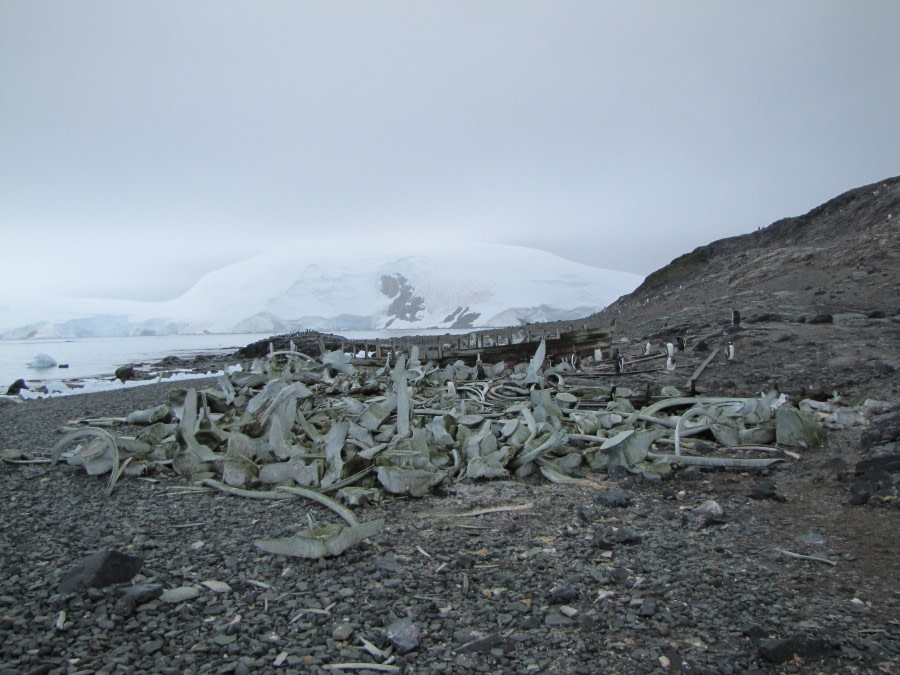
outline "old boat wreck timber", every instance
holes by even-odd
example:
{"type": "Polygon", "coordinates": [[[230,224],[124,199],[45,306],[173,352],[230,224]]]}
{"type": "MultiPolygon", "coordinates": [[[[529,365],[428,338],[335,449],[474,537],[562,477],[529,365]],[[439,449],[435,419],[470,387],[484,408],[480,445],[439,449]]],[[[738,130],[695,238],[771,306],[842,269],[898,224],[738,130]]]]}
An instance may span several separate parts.
{"type": "Polygon", "coordinates": [[[553,363],[573,358],[597,357],[610,354],[613,333],[611,328],[590,328],[585,325],[580,328],[570,327],[533,330],[526,327],[505,330],[481,331],[460,335],[415,336],[357,341],[350,341],[340,336],[311,333],[295,333],[278,336],[252,344],[238,352],[238,356],[245,358],[263,357],[272,351],[288,350],[293,343],[300,352],[322,353],[326,350],[335,350],[352,355],[352,364],[362,367],[383,365],[389,357],[395,362],[399,353],[409,354],[412,347],[417,346],[420,357],[444,366],[459,361],[471,367],[479,362],[488,363],[506,362],[510,364],[522,363],[530,360],[541,342],[545,343],[546,357],[553,363]]]}

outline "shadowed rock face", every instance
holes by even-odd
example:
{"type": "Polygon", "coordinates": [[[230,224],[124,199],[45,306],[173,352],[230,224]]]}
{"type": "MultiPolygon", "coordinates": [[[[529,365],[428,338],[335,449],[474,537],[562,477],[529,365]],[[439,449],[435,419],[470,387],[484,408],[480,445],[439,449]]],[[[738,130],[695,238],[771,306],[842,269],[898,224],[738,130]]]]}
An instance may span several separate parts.
{"type": "Polygon", "coordinates": [[[391,275],[381,275],[381,292],[386,296],[393,299],[386,313],[391,321],[397,319],[405,321],[420,321],[419,313],[425,309],[425,299],[421,296],[414,295],[415,290],[403,274],[395,273],[391,275]]]}
{"type": "Polygon", "coordinates": [[[472,328],[475,320],[479,318],[480,312],[469,311],[470,309],[468,306],[464,308],[460,306],[445,318],[442,323],[451,325],[448,327],[455,329],[472,328]]]}
{"type": "MultiPolygon", "coordinates": [[[[809,316],[821,323],[832,323],[829,314],[869,309],[876,295],[890,297],[897,279],[897,260],[900,255],[900,239],[896,235],[900,213],[900,175],[845,192],[801,216],[782,219],[748,234],[718,240],[676,258],[668,265],[650,274],[635,291],[621,298],[597,315],[602,322],[612,317],[628,318],[631,324],[664,314],[674,315],[687,306],[698,306],[711,299],[724,298],[740,311],[744,319],[753,322],[754,315],[779,311],[781,318],[796,318],[791,310],[798,301],[788,293],[808,293],[813,297],[802,303],[809,316]],[[762,304],[748,303],[745,296],[748,289],[769,294],[762,304]]],[[[876,309],[891,315],[900,312],[900,306],[894,301],[876,309]]]]}

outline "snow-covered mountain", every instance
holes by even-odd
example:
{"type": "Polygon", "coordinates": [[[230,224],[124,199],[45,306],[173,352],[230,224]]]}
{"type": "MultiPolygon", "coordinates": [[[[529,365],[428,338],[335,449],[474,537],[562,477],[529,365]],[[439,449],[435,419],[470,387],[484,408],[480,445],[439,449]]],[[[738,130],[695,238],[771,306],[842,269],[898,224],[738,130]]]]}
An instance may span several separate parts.
{"type": "Polygon", "coordinates": [[[162,303],[95,299],[43,298],[39,302],[22,297],[0,300],[0,334],[1,338],[110,336],[212,332],[277,332],[308,329],[335,331],[352,330],[499,327],[537,321],[576,319],[599,310],[640,285],[642,276],[578,264],[538,250],[508,245],[456,245],[427,253],[410,249],[387,256],[348,255],[342,251],[284,250],[247,259],[207,274],[182,296],[162,303]]]}

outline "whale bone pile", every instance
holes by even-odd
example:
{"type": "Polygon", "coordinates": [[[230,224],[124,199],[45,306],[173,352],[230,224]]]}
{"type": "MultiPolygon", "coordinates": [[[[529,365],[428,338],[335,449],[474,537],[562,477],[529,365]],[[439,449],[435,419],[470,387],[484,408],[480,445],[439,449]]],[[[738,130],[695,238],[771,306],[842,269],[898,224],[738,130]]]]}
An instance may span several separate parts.
{"type": "Polygon", "coordinates": [[[420,361],[417,346],[378,367],[358,367],[344,352],[323,349],[318,359],[291,348],[255,359],[249,368],[220,375],[217,388],[174,390],[170,402],[120,418],[81,420],[52,448],[52,464],[62,458],[94,475],[110,472],[109,495],[120,477],[172,471],[201,485],[244,497],[267,499],[309,498],[333,510],[346,524],[310,527],[295,537],[256,540],[262,551],[313,558],[336,555],[382,529],[383,519],[360,523],[351,509],[381,499],[383,493],[420,498],[442,483],[511,477],[524,478],[537,471],[553,482],[582,482],[590,472],[623,470],[656,480],[683,466],[761,469],[800,455],[776,446],[811,447],[822,441],[823,426],[813,406],[800,411],[774,392],[755,398],[685,397],[672,387],[663,388],[664,397],[638,409],[631,401],[638,399],[628,389],[566,382],[573,369],[569,362],[547,368],[543,341],[529,363],[509,367],[505,364],[467,366],[461,361],[446,366],[420,361]],[[134,437],[113,433],[107,428],[122,425],[140,428],[134,437]],[[90,439],[65,453],[74,440],[90,439]],[[691,441],[702,434],[716,441],[691,441]]]}

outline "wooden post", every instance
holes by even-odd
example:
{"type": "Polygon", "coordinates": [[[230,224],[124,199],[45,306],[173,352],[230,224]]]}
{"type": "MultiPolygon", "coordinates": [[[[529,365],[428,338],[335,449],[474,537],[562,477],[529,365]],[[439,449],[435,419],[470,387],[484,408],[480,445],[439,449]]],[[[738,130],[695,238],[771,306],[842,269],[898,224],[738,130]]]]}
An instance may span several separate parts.
{"type": "Polygon", "coordinates": [[[380,341],[376,338],[375,347],[375,354],[377,359],[379,359],[382,357],[381,350],[381,345],[380,341]]]}

